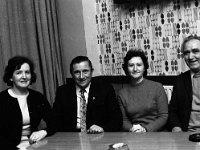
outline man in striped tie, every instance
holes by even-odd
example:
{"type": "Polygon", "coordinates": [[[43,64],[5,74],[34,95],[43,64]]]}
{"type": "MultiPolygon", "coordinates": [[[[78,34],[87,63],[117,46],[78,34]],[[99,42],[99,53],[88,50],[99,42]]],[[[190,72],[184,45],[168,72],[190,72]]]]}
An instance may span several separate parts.
{"type": "Polygon", "coordinates": [[[112,86],[97,78],[92,77],[93,69],[91,61],[85,56],[76,56],[72,61],[70,65],[70,72],[72,76],[73,80],[64,85],[61,86],[57,89],[56,96],[53,108],[53,113],[54,111],[58,131],[64,131],[75,132],[73,131],[92,133],[100,133],[106,131],[120,131],[122,124],[122,118],[121,113],[116,97],[115,92],[112,86]]]}

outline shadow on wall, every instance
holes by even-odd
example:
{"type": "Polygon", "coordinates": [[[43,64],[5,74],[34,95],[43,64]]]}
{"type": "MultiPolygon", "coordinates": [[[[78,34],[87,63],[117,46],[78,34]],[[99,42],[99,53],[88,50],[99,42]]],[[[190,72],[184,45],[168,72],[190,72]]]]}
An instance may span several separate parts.
{"type": "MultiPolygon", "coordinates": [[[[169,3],[173,1],[174,0],[113,0],[113,3],[121,6],[124,6],[120,8],[123,9],[125,11],[130,9],[131,8],[143,8],[147,7],[149,10],[150,4],[151,6],[155,5],[159,5],[160,7],[164,7],[169,3]]],[[[190,1],[194,1],[192,0],[187,0],[187,2],[190,1]]]]}
{"type": "MultiPolygon", "coordinates": [[[[144,6],[147,4],[156,4],[154,5],[159,4],[164,2],[169,3],[173,0],[113,0],[114,2],[114,4],[130,4],[128,5],[133,4],[135,4],[133,5],[137,7],[138,5],[139,7],[144,6]]],[[[187,0],[187,2],[190,1],[194,1],[192,0],[187,0]]]]}

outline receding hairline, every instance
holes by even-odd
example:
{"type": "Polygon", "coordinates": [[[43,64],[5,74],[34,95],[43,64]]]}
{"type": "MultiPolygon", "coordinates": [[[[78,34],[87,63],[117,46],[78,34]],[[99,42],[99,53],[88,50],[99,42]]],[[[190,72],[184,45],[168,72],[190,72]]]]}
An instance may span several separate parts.
{"type": "Polygon", "coordinates": [[[192,37],[188,37],[184,39],[182,44],[181,47],[181,51],[183,52],[187,43],[192,41],[195,40],[200,42],[200,37],[196,36],[190,36],[192,37]]]}
{"type": "Polygon", "coordinates": [[[72,68],[73,70],[75,65],[87,62],[87,64],[91,70],[92,72],[93,70],[92,66],[91,66],[89,61],[88,60],[84,60],[82,61],[73,63],[72,66],[72,68]]]}

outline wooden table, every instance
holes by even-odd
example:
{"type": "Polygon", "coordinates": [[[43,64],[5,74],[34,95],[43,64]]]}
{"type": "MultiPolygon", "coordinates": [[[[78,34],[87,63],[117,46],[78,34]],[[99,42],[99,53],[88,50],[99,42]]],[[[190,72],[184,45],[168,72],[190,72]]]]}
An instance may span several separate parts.
{"type": "Polygon", "coordinates": [[[69,132],[58,132],[52,136],[45,138],[45,139],[34,144],[29,147],[28,150],[84,150],[108,150],[110,144],[124,142],[122,143],[128,144],[129,149],[132,150],[200,150],[200,143],[196,142],[191,142],[188,140],[188,136],[192,133],[186,132],[188,133],[179,133],[163,132],[141,133],[118,132],[107,132],[100,134],[89,134],[69,132]]]}

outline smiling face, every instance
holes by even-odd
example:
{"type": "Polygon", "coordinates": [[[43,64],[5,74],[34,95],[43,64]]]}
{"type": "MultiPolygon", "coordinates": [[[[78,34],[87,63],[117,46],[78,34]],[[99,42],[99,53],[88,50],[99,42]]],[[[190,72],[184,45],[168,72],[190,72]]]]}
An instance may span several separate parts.
{"type": "Polygon", "coordinates": [[[25,63],[21,65],[20,69],[18,69],[14,71],[11,79],[10,79],[13,83],[13,88],[20,89],[27,89],[31,82],[31,74],[30,67],[28,63],[25,63]]]}
{"type": "Polygon", "coordinates": [[[200,71],[200,41],[196,39],[193,39],[189,41],[185,44],[185,46],[183,50],[184,58],[187,65],[190,69],[192,72],[196,73],[200,71]]]}
{"type": "Polygon", "coordinates": [[[144,64],[141,58],[142,57],[132,57],[128,62],[127,71],[128,69],[128,74],[134,79],[138,80],[143,79],[143,75],[145,70],[144,64]]]}
{"type": "Polygon", "coordinates": [[[92,76],[92,72],[93,72],[91,67],[90,66],[88,61],[82,61],[84,62],[76,63],[73,65],[72,76],[75,81],[75,82],[77,85],[78,86],[81,88],[86,88],[88,86],[91,81],[92,76]]]}

